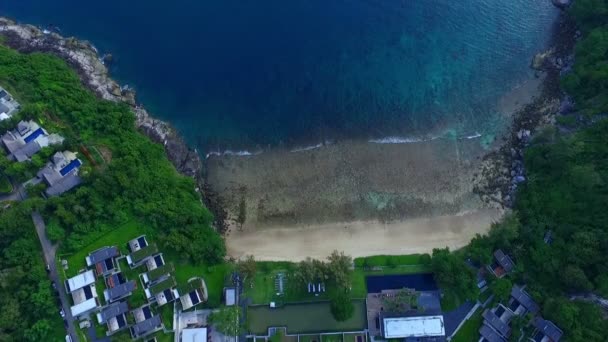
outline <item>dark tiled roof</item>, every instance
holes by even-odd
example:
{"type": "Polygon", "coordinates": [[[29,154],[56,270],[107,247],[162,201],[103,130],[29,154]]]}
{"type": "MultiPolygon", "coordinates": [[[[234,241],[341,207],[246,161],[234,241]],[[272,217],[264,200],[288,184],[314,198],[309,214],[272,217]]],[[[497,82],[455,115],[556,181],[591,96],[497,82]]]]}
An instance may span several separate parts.
{"type": "Polygon", "coordinates": [[[89,256],[91,263],[95,264],[106,260],[107,259],[113,258],[118,256],[119,254],[118,248],[114,246],[110,246],[112,247],[104,247],[91,253],[89,256]]]}
{"type": "Polygon", "coordinates": [[[113,300],[118,299],[126,295],[127,295],[131,292],[136,288],[136,283],[134,280],[118,285],[113,288],[108,289],[109,294],[110,296],[110,300],[113,300]]]}
{"type": "Polygon", "coordinates": [[[71,174],[63,178],[63,180],[48,188],[47,188],[46,192],[48,196],[55,196],[60,195],[68,191],[82,183],[82,179],[78,176],[74,174],[71,174]]]}
{"type": "Polygon", "coordinates": [[[101,311],[101,315],[103,320],[103,322],[107,322],[108,320],[112,318],[120,315],[124,313],[128,312],[128,306],[126,302],[118,302],[120,303],[115,303],[110,305],[106,307],[101,311]]]}
{"type": "Polygon", "coordinates": [[[494,256],[496,260],[506,272],[510,272],[514,268],[514,264],[513,260],[500,249],[496,251],[495,250],[494,256]]]}
{"type": "Polygon", "coordinates": [[[480,335],[484,338],[489,342],[505,342],[506,340],[490,327],[489,326],[484,324],[479,330],[480,335]]]}
{"type": "Polygon", "coordinates": [[[491,311],[487,308],[483,313],[483,318],[485,319],[484,323],[491,327],[502,336],[507,337],[509,336],[511,329],[510,327],[491,311]]]}
{"type": "Polygon", "coordinates": [[[161,327],[161,323],[160,316],[157,315],[150,318],[134,325],[130,328],[133,335],[135,337],[143,336],[161,327]]]}
{"type": "Polygon", "coordinates": [[[511,296],[516,300],[530,312],[536,314],[539,310],[539,306],[534,301],[529,294],[524,291],[521,287],[515,285],[512,289],[511,296]]]}
{"type": "Polygon", "coordinates": [[[544,319],[540,317],[536,317],[533,322],[533,325],[541,332],[546,336],[550,338],[554,342],[558,342],[562,338],[563,332],[552,322],[544,319]]]}

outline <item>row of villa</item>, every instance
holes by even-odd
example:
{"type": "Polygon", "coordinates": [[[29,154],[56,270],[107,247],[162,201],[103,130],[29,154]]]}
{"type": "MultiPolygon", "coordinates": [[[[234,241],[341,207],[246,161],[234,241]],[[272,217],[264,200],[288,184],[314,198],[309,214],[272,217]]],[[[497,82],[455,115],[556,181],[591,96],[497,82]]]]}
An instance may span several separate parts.
{"type": "Polygon", "coordinates": [[[185,286],[178,289],[176,281],[172,274],[175,266],[165,263],[162,253],[159,253],[155,244],[149,244],[145,236],[140,236],[128,242],[127,247],[130,253],[124,257],[116,246],[106,246],[92,252],[85,258],[87,269],[76,276],[65,281],[66,293],[71,294],[74,304],[71,308],[72,316],[79,319],[87,319],[91,314],[96,313],[97,323],[107,326],[106,336],[110,336],[122,330],[129,329],[132,339],[141,339],[165,328],[159,314],[155,314],[153,305],[159,307],[175,301],[179,298],[182,310],[187,310],[207,300],[207,290],[204,281],[200,278],[193,279],[185,286]],[[134,279],[128,280],[121,270],[119,260],[127,260],[128,267],[134,269],[145,265],[147,271],[139,274],[140,282],[134,279]],[[148,303],[134,309],[130,309],[128,298],[138,289],[139,283],[144,290],[148,303]],[[103,278],[104,285],[103,296],[105,305],[101,304],[96,286],[97,278],[103,278]],[[127,319],[130,312],[132,319],[127,319]]]}
{"type": "MultiPolygon", "coordinates": [[[[512,289],[508,303],[504,304],[500,303],[495,307],[485,310],[482,315],[484,320],[479,332],[480,335],[479,342],[504,342],[508,341],[512,334],[512,329],[510,325],[514,318],[518,316],[523,317],[529,314],[533,316],[532,323],[534,330],[530,339],[537,342],[559,342],[563,335],[563,331],[556,326],[553,322],[546,320],[539,315],[540,307],[525,290],[525,286],[520,286],[514,285],[512,289]]],[[[515,267],[515,263],[510,256],[499,249],[494,252],[494,262],[488,266],[488,270],[498,278],[504,277],[511,273],[515,267]]]]}

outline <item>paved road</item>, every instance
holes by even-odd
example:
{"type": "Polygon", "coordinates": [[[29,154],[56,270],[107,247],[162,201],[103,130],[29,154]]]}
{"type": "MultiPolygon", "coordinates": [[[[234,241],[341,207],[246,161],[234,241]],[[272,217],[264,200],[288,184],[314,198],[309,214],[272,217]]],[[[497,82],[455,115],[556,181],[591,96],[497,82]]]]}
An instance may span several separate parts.
{"type": "Polygon", "coordinates": [[[69,301],[63,285],[60,280],[56,266],[55,257],[57,246],[52,245],[46,234],[46,227],[41,215],[37,212],[32,212],[32,218],[35,225],[38,236],[42,246],[45,261],[50,267],[49,278],[57,285],[57,289],[61,301],[62,307],[66,315],[65,319],[68,321],[68,332],[73,341],[79,342],[74,323],[74,319],[71,314],[69,301]]]}
{"type": "Polygon", "coordinates": [[[0,201],[20,201],[26,198],[27,196],[25,190],[21,184],[19,184],[12,192],[8,194],[0,195],[0,201]]]}

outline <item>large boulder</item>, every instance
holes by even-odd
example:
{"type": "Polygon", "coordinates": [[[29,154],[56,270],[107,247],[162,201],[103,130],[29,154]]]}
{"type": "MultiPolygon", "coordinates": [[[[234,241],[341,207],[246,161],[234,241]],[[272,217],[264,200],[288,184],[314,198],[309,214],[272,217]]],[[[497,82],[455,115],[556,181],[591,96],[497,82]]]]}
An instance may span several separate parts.
{"type": "Polygon", "coordinates": [[[572,2],[572,0],[552,0],[553,5],[561,9],[564,9],[568,7],[572,2]]]}

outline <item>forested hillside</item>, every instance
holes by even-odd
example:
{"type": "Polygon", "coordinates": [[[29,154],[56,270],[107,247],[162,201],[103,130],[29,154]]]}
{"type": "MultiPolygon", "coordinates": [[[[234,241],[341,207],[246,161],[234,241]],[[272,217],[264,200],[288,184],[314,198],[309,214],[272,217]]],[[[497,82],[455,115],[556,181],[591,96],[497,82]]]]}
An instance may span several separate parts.
{"type": "Polygon", "coordinates": [[[528,284],[528,289],[542,304],[544,316],[556,322],[565,332],[568,341],[608,341],[608,321],[599,306],[570,299],[573,294],[595,293],[608,298],[608,156],[608,121],[605,117],[608,110],[608,0],[576,0],[570,11],[582,31],[582,39],[577,43],[574,69],[563,78],[563,87],[576,101],[575,112],[567,114],[576,125],[575,131],[570,127],[562,130],[551,127],[544,130],[526,151],[525,160],[528,181],[519,191],[516,203],[516,213],[511,219],[494,227],[489,236],[474,239],[467,250],[470,257],[487,261],[493,248],[503,248],[516,257],[517,269],[516,280],[528,284]]]}
{"type": "MultiPolygon", "coordinates": [[[[76,250],[105,232],[131,220],[138,220],[150,227],[150,233],[156,236],[166,247],[179,252],[185,257],[200,258],[209,263],[219,262],[224,256],[223,240],[210,226],[212,218],[210,212],[201,205],[193,180],[179,175],[167,159],[162,146],[154,143],[135,130],[134,116],[126,105],[101,100],[83,87],[77,74],[58,58],[45,54],[34,54],[24,55],[0,46],[0,84],[8,88],[24,105],[19,118],[37,118],[49,132],[59,133],[66,137],[65,147],[71,150],[81,152],[81,158],[86,161],[84,151],[94,148],[105,152],[105,162],[95,166],[91,159],[82,173],[86,180],[86,184],[71,192],[46,202],[43,212],[49,223],[51,237],[62,242],[62,247],[67,251],[76,250]]],[[[24,169],[25,163],[9,163],[2,161],[7,173],[17,178],[28,178],[37,168],[24,169]]],[[[10,123],[3,122],[3,128],[7,128],[17,120],[10,123]]]]}

